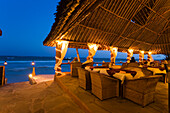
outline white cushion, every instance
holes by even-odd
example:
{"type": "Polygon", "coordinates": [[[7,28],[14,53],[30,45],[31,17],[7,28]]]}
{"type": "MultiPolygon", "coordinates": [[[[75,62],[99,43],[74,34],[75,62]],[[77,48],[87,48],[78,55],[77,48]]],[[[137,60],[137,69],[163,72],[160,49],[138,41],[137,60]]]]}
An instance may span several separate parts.
{"type": "Polygon", "coordinates": [[[85,61],[82,65],[94,62],[90,60],[86,60],[88,61],[85,61]]]}
{"type": "Polygon", "coordinates": [[[114,77],[122,81],[121,84],[123,84],[125,79],[125,75],[121,73],[117,73],[113,74],[113,76],[114,77]]]}
{"type": "Polygon", "coordinates": [[[161,71],[159,68],[154,68],[148,67],[147,69],[153,72],[154,75],[158,73],[166,74],[166,70],[161,71]]]}
{"type": "Polygon", "coordinates": [[[130,67],[126,68],[125,69],[133,71],[136,71],[137,73],[134,77],[134,79],[141,78],[141,77],[145,77],[145,75],[140,68],[130,67]]]}
{"type": "Polygon", "coordinates": [[[111,67],[111,68],[116,69],[120,69],[122,67],[119,65],[114,65],[112,66],[111,67]]]}
{"type": "Polygon", "coordinates": [[[125,79],[130,80],[130,79],[134,79],[134,77],[129,73],[125,73],[127,74],[123,74],[125,75],[125,79]]]}
{"type": "Polygon", "coordinates": [[[100,69],[100,74],[104,74],[109,76],[109,74],[108,74],[106,69],[100,69]]]}

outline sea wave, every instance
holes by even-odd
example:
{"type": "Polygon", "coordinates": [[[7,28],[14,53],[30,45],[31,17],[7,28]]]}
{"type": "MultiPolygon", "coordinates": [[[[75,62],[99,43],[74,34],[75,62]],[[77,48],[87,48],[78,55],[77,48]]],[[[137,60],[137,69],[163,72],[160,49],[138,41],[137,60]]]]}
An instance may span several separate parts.
{"type": "Polygon", "coordinates": [[[29,67],[25,68],[15,68],[5,69],[8,71],[23,71],[28,69],[32,69],[29,67]]]}
{"type": "Polygon", "coordinates": [[[55,66],[38,66],[35,68],[50,68],[55,66]]]}
{"type": "MultiPolygon", "coordinates": [[[[16,68],[8,68],[5,70],[10,71],[22,71],[30,69],[32,69],[32,67],[27,67],[23,68],[20,67],[16,68]]],[[[54,66],[39,66],[35,67],[35,69],[42,68],[54,68],[54,66]]]]}

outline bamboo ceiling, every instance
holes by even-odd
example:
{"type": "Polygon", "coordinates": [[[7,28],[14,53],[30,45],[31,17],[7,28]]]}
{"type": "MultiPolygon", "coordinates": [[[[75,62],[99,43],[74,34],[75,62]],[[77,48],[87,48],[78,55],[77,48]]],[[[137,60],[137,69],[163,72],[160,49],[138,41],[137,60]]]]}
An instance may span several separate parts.
{"type": "Polygon", "coordinates": [[[170,0],[61,0],[57,7],[57,11],[55,21],[49,34],[43,43],[46,46],[55,46],[55,40],[60,40],[58,39],[70,41],[69,48],[87,48],[87,43],[95,43],[101,45],[100,49],[106,49],[107,46],[114,46],[119,48],[119,51],[126,51],[127,49],[142,50],[147,51],[151,50],[157,52],[157,53],[170,54],[170,22],[169,24],[170,18],[170,0]]]}

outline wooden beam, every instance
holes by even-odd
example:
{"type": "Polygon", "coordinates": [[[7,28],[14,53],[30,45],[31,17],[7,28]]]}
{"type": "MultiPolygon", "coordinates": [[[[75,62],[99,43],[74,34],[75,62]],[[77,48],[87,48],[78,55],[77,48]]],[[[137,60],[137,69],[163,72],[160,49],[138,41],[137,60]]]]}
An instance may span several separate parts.
{"type": "Polygon", "coordinates": [[[62,34],[64,34],[70,31],[74,28],[82,21],[90,14],[99,7],[99,5],[104,1],[102,0],[95,0],[85,8],[83,12],[82,10],[82,13],[78,15],[76,19],[72,20],[69,24],[69,25],[66,26],[68,27],[63,28],[63,30],[62,34]]]}
{"type": "MultiPolygon", "coordinates": [[[[149,50],[153,47],[160,37],[162,35],[159,35],[154,42],[150,47],[148,50],[149,50]]],[[[170,23],[168,22],[167,22],[164,27],[163,30],[166,29],[167,25],[170,23]]]]}
{"type": "Polygon", "coordinates": [[[121,33],[117,39],[118,40],[113,43],[112,41],[111,44],[113,45],[117,44],[117,45],[121,42],[119,41],[118,41],[126,30],[129,25],[131,22],[131,21],[138,11],[138,10],[141,6],[144,1],[145,0],[142,0],[142,1],[138,7],[135,11],[131,18],[130,19],[121,33]]]}
{"type": "Polygon", "coordinates": [[[91,29],[96,31],[96,30],[104,33],[111,34],[117,36],[119,35],[115,33],[112,33],[98,29],[87,26],[80,24],[79,25],[86,28],[91,29]]]}
{"type": "Polygon", "coordinates": [[[162,43],[160,44],[154,44],[157,45],[170,45],[170,43],[162,43]]]}
{"type": "MultiPolygon", "coordinates": [[[[153,21],[150,22],[142,26],[135,23],[131,22],[131,19],[130,22],[140,27],[139,29],[132,33],[130,34],[132,34],[143,28],[144,28],[156,34],[158,34],[158,33],[148,28],[146,28],[147,25],[153,22],[153,21]]],[[[117,17],[127,21],[129,21],[129,20],[125,18],[120,16],[109,10],[102,6],[100,6],[101,8],[110,13],[116,16],[117,17]]],[[[127,37],[128,37],[128,36],[127,35],[127,37]]]]}
{"type": "Polygon", "coordinates": [[[141,5],[143,5],[149,9],[153,12],[157,14],[157,15],[161,15],[159,16],[161,17],[167,21],[169,21],[169,20],[154,10],[153,9],[149,7],[144,3],[139,0],[137,0],[143,4],[141,5]]]}
{"type": "Polygon", "coordinates": [[[145,30],[145,29],[139,34],[141,35],[137,35],[139,36],[130,44],[129,48],[141,37],[145,30]]]}
{"type": "Polygon", "coordinates": [[[79,51],[78,53],[78,48],[76,48],[77,57],[79,62],[81,62],[80,60],[79,51]]]}
{"type": "Polygon", "coordinates": [[[168,29],[170,28],[170,26],[161,31],[161,33],[162,33],[168,29]]]}
{"type": "Polygon", "coordinates": [[[112,14],[117,17],[127,21],[130,21],[126,18],[122,17],[111,11],[102,6],[100,6],[100,7],[111,14],[112,14]]]}

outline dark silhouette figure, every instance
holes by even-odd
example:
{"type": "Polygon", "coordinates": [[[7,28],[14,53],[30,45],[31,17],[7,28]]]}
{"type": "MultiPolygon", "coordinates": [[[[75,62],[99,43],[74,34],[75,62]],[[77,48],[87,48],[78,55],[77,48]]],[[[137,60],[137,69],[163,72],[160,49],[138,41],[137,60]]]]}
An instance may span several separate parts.
{"type": "Polygon", "coordinates": [[[130,63],[135,62],[136,62],[135,58],[133,56],[130,61],[130,63]]]}

